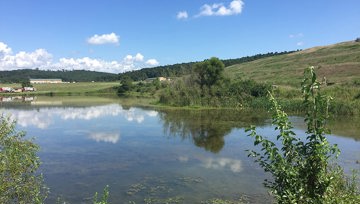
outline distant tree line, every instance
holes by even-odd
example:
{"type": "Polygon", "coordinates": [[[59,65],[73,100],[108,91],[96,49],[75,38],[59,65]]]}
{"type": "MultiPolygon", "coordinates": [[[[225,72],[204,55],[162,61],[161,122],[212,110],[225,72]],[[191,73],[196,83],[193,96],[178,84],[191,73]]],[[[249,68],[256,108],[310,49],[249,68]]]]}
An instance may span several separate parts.
{"type": "Polygon", "coordinates": [[[190,62],[188,63],[184,63],[169,65],[161,66],[150,68],[144,68],[140,70],[137,70],[123,73],[119,74],[119,76],[120,80],[124,79],[129,78],[134,81],[141,81],[146,79],[149,78],[162,77],[160,76],[167,77],[177,77],[185,75],[191,73],[192,68],[195,63],[196,62],[190,62]]]}
{"type": "Polygon", "coordinates": [[[118,75],[116,74],[100,72],[83,70],[75,70],[71,71],[63,70],[54,71],[44,70],[34,69],[36,70],[30,69],[23,69],[19,70],[5,71],[0,71],[0,83],[21,83],[27,81],[31,78],[58,78],[64,81],[69,82],[84,82],[99,81],[103,82],[108,81],[114,81],[118,80],[118,75]]]}
{"type": "Polygon", "coordinates": [[[288,54],[300,51],[302,50],[297,50],[295,51],[291,51],[275,52],[271,52],[264,54],[258,54],[251,56],[241,57],[243,58],[230,59],[222,60],[225,66],[226,67],[237,64],[253,61],[264,58],[274,56],[288,54]]]}
{"type": "MultiPolygon", "coordinates": [[[[163,77],[179,77],[184,75],[191,74],[194,66],[197,62],[190,62],[186,63],[182,63],[170,65],[161,66],[150,68],[144,68],[140,70],[130,71],[131,72],[120,73],[119,76],[120,80],[124,79],[129,78],[134,81],[139,81],[144,80],[148,78],[163,77]]],[[[257,60],[263,58],[274,56],[287,54],[295,52],[300,50],[294,51],[275,52],[271,52],[264,54],[259,54],[251,56],[242,57],[242,58],[231,59],[221,60],[223,64],[227,67],[233,65],[252,61],[257,60]]]]}

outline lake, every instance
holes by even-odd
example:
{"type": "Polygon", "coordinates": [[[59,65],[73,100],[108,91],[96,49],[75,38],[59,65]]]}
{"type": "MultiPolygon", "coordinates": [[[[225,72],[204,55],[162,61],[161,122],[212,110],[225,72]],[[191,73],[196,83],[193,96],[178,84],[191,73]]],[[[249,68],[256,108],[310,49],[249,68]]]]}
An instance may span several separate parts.
{"type": "MultiPolygon", "coordinates": [[[[205,203],[212,199],[241,200],[251,203],[271,203],[271,200],[262,184],[263,180],[268,177],[253,159],[247,157],[246,149],[254,149],[252,139],[246,136],[244,129],[252,124],[257,126],[259,134],[274,137],[276,133],[268,114],[259,112],[246,113],[234,110],[176,110],[133,107],[117,99],[69,97],[34,97],[30,99],[20,98],[0,101],[0,111],[11,116],[17,120],[17,129],[26,131],[28,137],[35,137],[35,141],[41,148],[39,153],[42,163],[41,168],[46,184],[51,189],[46,203],[53,203],[58,199],[71,203],[91,203],[95,191],[102,193],[104,186],[109,185],[111,203],[205,203]]],[[[330,142],[338,144],[342,152],[338,160],[348,174],[353,169],[360,170],[360,120],[352,118],[339,118],[328,122],[334,134],[328,136],[330,142]]],[[[291,116],[290,119],[295,127],[295,133],[304,137],[303,117],[291,116]]]]}

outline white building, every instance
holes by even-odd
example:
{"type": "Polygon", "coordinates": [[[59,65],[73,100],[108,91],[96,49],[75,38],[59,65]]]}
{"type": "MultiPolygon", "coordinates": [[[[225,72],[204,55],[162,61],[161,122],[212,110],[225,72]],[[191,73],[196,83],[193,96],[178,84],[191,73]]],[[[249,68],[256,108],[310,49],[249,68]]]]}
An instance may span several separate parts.
{"type": "Polygon", "coordinates": [[[30,83],[33,84],[37,84],[52,83],[63,83],[62,80],[63,79],[30,79],[30,83]]]}

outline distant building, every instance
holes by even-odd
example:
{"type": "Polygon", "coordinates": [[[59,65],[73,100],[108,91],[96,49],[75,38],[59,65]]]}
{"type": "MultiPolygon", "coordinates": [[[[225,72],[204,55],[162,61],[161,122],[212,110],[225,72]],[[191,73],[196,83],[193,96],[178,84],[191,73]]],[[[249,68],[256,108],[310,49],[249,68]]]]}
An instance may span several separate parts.
{"type": "Polygon", "coordinates": [[[160,82],[166,81],[170,81],[170,79],[165,77],[156,77],[154,78],[148,78],[144,81],[147,82],[151,82],[158,79],[160,82]]]}
{"type": "Polygon", "coordinates": [[[158,77],[159,81],[168,81],[171,80],[165,77],[158,77]]]}
{"type": "Polygon", "coordinates": [[[0,92],[12,92],[15,90],[13,88],[9,87],[0,87],[0,92]]]}
{"type": "Polygon", "coordinates": [[[30,83],[33,84],[37,84],[52,83],[63,83],[62,80],[63,79],[30,79],[30,83]]]}

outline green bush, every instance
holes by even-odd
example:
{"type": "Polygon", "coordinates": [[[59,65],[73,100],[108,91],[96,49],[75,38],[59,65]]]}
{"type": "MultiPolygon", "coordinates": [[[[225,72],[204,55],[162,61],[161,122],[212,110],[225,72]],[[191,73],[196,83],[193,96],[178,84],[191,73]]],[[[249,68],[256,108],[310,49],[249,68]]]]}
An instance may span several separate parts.
{"type": "Polygon", "coordinates": [[[330,159],[337,156],[340,152],[336,145],[330,145],[325,134],[330,133],[326,126],[326,120],[328,116],[329,103],[331,98],[321,94],[320,89],[321,84],[317,80],[314,72],[314,68],[310,67],[304,71],[304,79],[302,85],[302,90],[304,99],[303,104],[306,111],[305,121],[307,125],[306,139],[301,139],[297,137],[293,131],[293,127],[286,114],[270,93],[270,101],[272,105],[271,110],[273,114],[272,118],[272,122],[278,132],[276,139],[281,142],[280,147],[270,140],[256,133],[256,128],[253,126],[246,130],[255,140],[254,145],[261,145],[261,153],[249,149],[249,156],[255,157],[256,160],[265,171],[271,173],[273,180],[265,180],[264,185],[268,188],[279,203],[339,203],[343,202],[350,203],[359,203],[360,197],[354,178],[349,181],[345,177],[341,167],[329,164],[330,159]]]}
{"type": "Polygon", "coordinates": [[[37,174],[37,170],[40,164],[40,160],[36,154],[39,148],[33,141],[24,138],[25,134],[22,132],[15,132],[15,122],[11,122],[9,118],[2,115],[0,117],[0,203],[18,203],[22,204],[33,203],[43,203],[47,195],[47,190],[43,183],[43,180],[42,176],[37,174]]]}

